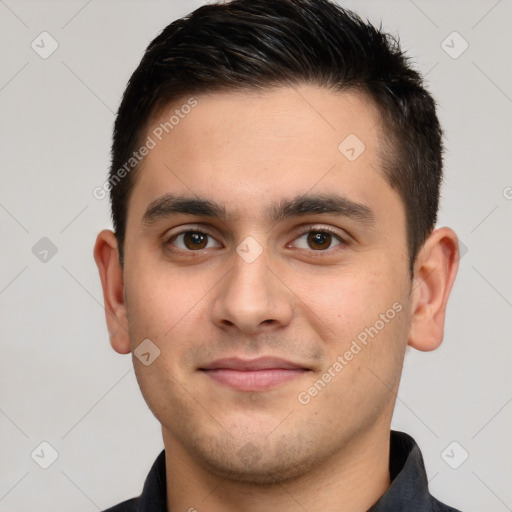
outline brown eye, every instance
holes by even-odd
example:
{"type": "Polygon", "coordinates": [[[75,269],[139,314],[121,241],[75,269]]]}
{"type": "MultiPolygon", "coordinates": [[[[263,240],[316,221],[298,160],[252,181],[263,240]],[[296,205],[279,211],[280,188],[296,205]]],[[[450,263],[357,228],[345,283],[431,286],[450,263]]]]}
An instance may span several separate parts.
{"type": "Polygon", "coordinates": [[[168,240],[167,244],[183,252],[189,252],[196,251],[213,247],[221,247],[221,245],[210,235],[204,232],[188,230],[174,235],[168,240]]]}
{"type": "Polygon", "coordinates": [[[320,232],[313,232],[308,234],[307,238],[307,242],[312,249],[317,250],[327,249],[330,245],[332,241],[332,235],[328,233],[320,232]]]}
{"type": "Polygon", "coordinates": [[[344,241],[341,236],[327,228],[320,229],[310,229],[295,239],[294,245],[300,249],[307,249],[315,251],[321,251],[326,252],[330,249],[342,244],[344,241]]]}
{"type": "Polygon", "coordinates": [[[198,249],[202,249],[206,247],[207,243],[207,237],[204,233],[194,232],[188,232],[183,235],[183,242],[186,247],[191,250],[198,249]]]}

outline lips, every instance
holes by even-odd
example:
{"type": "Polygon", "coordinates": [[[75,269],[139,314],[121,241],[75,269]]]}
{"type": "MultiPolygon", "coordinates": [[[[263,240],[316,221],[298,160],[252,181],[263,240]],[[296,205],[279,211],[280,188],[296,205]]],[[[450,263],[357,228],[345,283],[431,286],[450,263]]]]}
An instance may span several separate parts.
{"type": "Polygon", "coordinates": [[[246,360],[239,358],[227,358],[219,359],[201,368],[203,370],[228,369],[242,371],[254,371],[268,369],[282,369],[289,370],[302,368],[301,366],[292,362],[276,357],[262,357],[250,360],[246,360]]]}
{"type": "Polygon", "coordinates": [[[300,365],[284,359],[275,357],[262,357],[250,360],[239,358],[225,358],[216,360],[198,369],[219,384],[233,388],[242,391],[264,391],[285,383],[304,375],[309,369],[300,365]]]}

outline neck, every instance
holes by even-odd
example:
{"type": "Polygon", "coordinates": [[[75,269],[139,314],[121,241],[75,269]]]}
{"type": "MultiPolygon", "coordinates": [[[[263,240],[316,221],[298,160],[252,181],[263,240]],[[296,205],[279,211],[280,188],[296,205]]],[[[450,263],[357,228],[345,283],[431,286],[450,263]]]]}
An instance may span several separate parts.
{"type": "Polygon", "coordinates": [[[389,464],[390,432],[388,424],[385,428],[376,428],[357,437],[340,453],[335,453],[319,467],[311,469],[308,473],[289,481],[266,486],[243,483],[222,478],[210,472],[189,456],[167,430],[163,428],[167,475],[167,504],[169,512],[203,510],[210,512],[233,512],[241,510],[245,512],[254,512],[264,510],[268,512],[289,512],[303,509],[309,512],[318,512],[328,510],[337,510],[344,512],[366,512],[386,491],[390,485],[389,464]]]}

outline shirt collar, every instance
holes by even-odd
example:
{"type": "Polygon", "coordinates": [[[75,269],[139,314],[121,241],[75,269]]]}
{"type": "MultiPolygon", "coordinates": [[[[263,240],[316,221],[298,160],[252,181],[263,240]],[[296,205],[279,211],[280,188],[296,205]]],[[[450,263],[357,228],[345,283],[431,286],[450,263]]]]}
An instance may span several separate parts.
{"type": "MultiPolygon", "coordinates": [[[[389,465],[391,484],[385,493],[367,512],[408,512],[415,510],[426,512],[459,512],[454,509],[442,504],[430,495],[428,488],[428,483],[422,455],[418,446],[412,437],[405,433],[391,430],[390,435],[390,460],[389,465]]],[[[163,450],[156,459],[146,479],[142,493],[137,502],[136,512],[167,512],[165,450],[163,450]]]]}
{"type": "Polygon", "coordinates": [[[432,497],[429,492],[427,478],[422,455],[418,446],[412,437],[405,433],[392,430],[390,436],[390,454],[389,465],[391,484],[385,494],[371,507],[368,512],[408,512],[412,510],[431,511],[438,510],[433,508],[432,497]]]}
{"type": "Polygon", "coordinates": [[[142,493],[137,503],[136,512],[167,512],[167,497],[166,476],[165,453],[163,449],[155,461],[146,479],[142,493]]]}

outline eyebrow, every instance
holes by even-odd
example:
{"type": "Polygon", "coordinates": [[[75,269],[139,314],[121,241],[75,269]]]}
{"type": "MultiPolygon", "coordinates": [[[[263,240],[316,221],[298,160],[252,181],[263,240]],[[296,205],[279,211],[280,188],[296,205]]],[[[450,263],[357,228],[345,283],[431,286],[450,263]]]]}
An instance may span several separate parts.
{"type": "MultiPolygon", "coordinates": [[[[373,223],[375,218],[372,209],[365,205],[336,194],[304,194],[291,199],[284,199],[271,205],[268,211],[268,217],[271,222],[277,223],[289,218],[302,217],[309,215],[332,214],[352,219],[367,224],[373,223]]],[[[176,214],[181,214],[214,218],[222,221],[235,220],[237,216],[228,214],[224,205],[215,202],[207,198],[182,196],[169,194],[165,194],[151,202],[148,206],[142,218],[142,224],[147,227],[158,221],[176,214]]]]}

